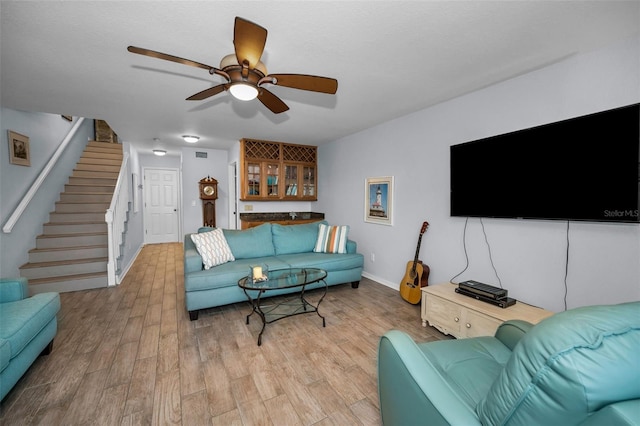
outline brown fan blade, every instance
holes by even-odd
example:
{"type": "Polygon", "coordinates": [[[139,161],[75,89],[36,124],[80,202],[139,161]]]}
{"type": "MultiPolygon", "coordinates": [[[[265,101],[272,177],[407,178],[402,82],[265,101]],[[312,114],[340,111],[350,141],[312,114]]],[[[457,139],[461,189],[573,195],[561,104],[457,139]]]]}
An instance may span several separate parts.
{"type": "Polygon", "coordinates": [[[261,87],[259,90],[258,99],[269,109],[274,113],[277,114],[287,111],[289,108],[283,101],[271,92],[266,89],[261,87]]]}
{"type": "Polygon", "coordinates": [[[336,79],[324,77],[299,74],[272,74],[268,76],[275,79],[274,85],[282,86],[304,90],[332,94],[336,94],[338,83],[336,79]]]}
{"type": "Polygon", "coordinates": [[[224,91],[228,89],[227,84],[219,84],[219,85],[211,87],[195,94],[185,99],[187,100],[202,100],[215,95],[224,91]]]}
{"type": "Polygon", "coordinates": [[[242,65],[245,60],[249,63],[249,68],[253,69],[259,61],[263,52],[267,36],[267,30],[264,28],[252,22],[236,16],[234,31],[234,41],[235,52],[238,63],[242,65]]]}
{"type": "Polygon", "coordinates": [[[170,61],[207,70],[217,70],[215,67],[205,64],[171,55],[147,49],[134,46],[128,46],[127,50],[132,53],[134,53],[142,55],[156,58],[170,61]]]}

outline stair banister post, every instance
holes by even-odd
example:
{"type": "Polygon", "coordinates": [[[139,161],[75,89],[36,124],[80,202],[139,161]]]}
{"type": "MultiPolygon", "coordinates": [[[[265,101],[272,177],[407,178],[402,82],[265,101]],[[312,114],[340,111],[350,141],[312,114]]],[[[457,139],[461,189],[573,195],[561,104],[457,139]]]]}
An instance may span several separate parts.
{"type": "Polygon", "coordinates": [[[120,221],[124,220],[125,214],[119,214],[119,210],[126,209],[127,200],[121,200],[121,196],[128,198],[128,193],[126,183],[127,176],[129,153],[124,153],[122,165],[118,176],[110,205],[105,214],[105,222],[107,223],[108,253],[107,272],[108,282],[108,286],[114,286],[119,284],[116,272],[116,264],[118,257],[117,251],[119,248],[122,236],[123,227],[120,221]],[[115,219],[119,223],[114,224],[115,219]]]}
{"type": "Polygon", "coordinates": [[[108,254],[107,270],[108,286],[116,286],[115,267],[115,260],[116,262],[115,250],[113,242],[113,213],[111,209],[108,209],[105,214],[105,220],[107,224],[108,254]]]}

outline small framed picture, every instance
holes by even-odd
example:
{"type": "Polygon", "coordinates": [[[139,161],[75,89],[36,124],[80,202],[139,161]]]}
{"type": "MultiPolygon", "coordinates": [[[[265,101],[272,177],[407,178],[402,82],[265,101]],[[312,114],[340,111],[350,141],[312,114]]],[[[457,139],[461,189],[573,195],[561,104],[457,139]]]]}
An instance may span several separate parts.
{"type": "Polygon", "coordinates": [[[10,163],[13,164],[25,166],[30,166],[30,158],[29,139],[27,136],[17,133],[13,131],[9,130],[8,133],[8,141],[10,153],[10,163]]]}
{"type": "Polygon", "coordinates": [[[364,218],[365,222],[387,225],[393,225],[392,217],[393,211],[393,176],[369,178],[365,179],[365,195],[364,218]]]}

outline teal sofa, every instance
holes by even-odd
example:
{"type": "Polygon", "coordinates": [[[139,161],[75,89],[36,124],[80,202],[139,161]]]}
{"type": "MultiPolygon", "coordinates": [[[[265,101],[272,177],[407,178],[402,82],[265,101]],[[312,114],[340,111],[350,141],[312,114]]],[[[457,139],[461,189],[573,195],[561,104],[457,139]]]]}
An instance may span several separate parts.
{"type": "Polygon", "coordinates": [[[5,397],[40,354],[47,354],[51,351],[54,338],[57,332],[57,314],[60,308],[60,301],[58,293],[43,293],[28,297],[28,285],[26,277],[13,279],[0,279],[0,400],[5,397]]]}
{"type": "MultiPolygon", "coordinates": [[[[357,243],[351,240],[347,240],[346,253],[342,254],[312,252],[318,236],[319,224],[327,224],[326,220],[301,225],[283,225],[267,223],[245,230],[234,230],[222,229],[235,260],[206,270],[190,234],[184,236],[184,272],[185,304],[191,320],[197,320],[200,310],[248,300],[246,296],[238,286],[238,280],[248,275],[250,266],[266,264],[270,270],[303,267],[321,268],[327,271],[326,284],[331,285],[349,283],[357,289],[362,273],[365,257],[357,252],[357,243]]],[[[296,291],[295,288],[268,292],[270,297],[296,291]]],[[[316,283],[306,287],[310,289],[321,287],[323,283],[316,283]]],[[[200,231],[205,231],[212,228],[204,228],[200,231]]]]}
{"type": "Polygon", "coordinates": [[[640,302],[615,305],[582,307],[556,314],[533,326],[522,321],[507,321],[500,326],[494,336],[429,342],[417,344],[404,332],[394,330],[387,333],[380,339],[378,363],[380,410],[385,425],[576,425],[640,425],[640,302]]]}

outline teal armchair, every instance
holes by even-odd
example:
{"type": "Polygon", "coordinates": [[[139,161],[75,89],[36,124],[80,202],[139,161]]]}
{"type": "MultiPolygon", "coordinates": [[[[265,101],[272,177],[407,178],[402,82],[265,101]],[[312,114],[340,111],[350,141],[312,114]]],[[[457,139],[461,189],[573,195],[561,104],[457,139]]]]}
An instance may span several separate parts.
{"type": "Polygon", "coordinates": [[[58,293],[43,293],[28,297],[28,284],[26,278],[12,278],[10,279],[0,279],[0,400],[4,398],[40,354],[48,354],[52,347],[54,338],[57,332],[57,314],[60,308],[60,299],[58,293]]]}
{"type": "Polygon", "coordinates": [[[378,387],[383,424],[391,426],[416,425],[640,425],[640,301],[616,305],[583,307],[557,314],[533,326],[523,321],[507,321],[500,326],[494,336],[416,343],[405,333],[395,330],[387,333],[380,339],[378,358],[378,387]]]}

